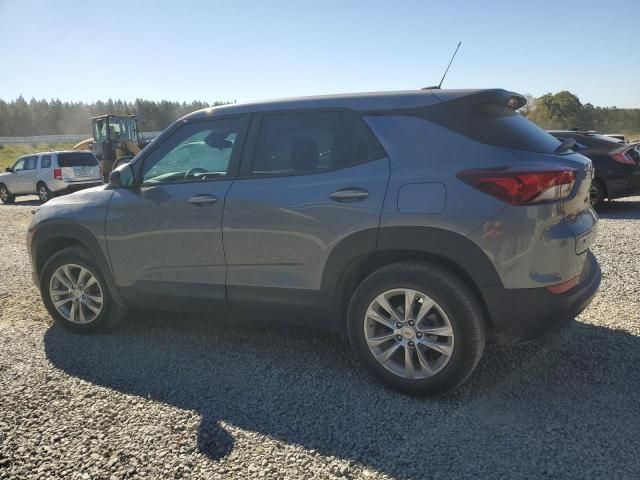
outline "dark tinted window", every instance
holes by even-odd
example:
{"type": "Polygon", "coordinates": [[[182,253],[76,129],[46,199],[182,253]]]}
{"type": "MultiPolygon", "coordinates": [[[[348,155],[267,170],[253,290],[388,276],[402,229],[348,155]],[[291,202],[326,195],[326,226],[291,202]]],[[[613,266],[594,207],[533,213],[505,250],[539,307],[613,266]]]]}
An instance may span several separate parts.
{"type": "Polygon", "coordinates": [[[44,155],[42,156],[41,157],[41,168],[50,168],[51,166],[51,156],[49,155],[44,155]]]}
{"type": "Polygon", "coordinates": [[[252,172],[256,174],[285,174],[314,172],[346,166],[384,157],[385,154],[372,134],[354,112],[317,112],[265,115],[262,120],[255,151],[252,172]]]}
{"type": "Polygon", "coordinates": [[[30,156],[25,159],[25,165],[24,170],[33,170],[37,168],[37,156],[30,156]]]}
{"type": "Polygon", "coordinates": [[[405,113],[401,111],[393,114],[400,115],[404,114],[419,117],[447,128],[482,143],[500,147],[544,153],[553,153],[560,144],[559,140],[511,108],[500,103],[482,102],[482,97],[478,103],[474,95],[431,106],[409,110],[405,113]]]}
{"type": "Polygon", "coordinates": [[[58,154],[58,163],[59,167],[71,167],[90,166],[94,166],[98,165],[98,161],[93,154],[85,152],[79,152],[75,153],[64,153],[58,154]]]}
{"type": "Polygon", "coordinates": [[[558,140],[541,128],[523,116],[507,106],[495,105],[483,105],[472,108],[468,124],[470,135],[481,142],[502,147],[545,153],[553,153],[560,144],[558,140]]]}

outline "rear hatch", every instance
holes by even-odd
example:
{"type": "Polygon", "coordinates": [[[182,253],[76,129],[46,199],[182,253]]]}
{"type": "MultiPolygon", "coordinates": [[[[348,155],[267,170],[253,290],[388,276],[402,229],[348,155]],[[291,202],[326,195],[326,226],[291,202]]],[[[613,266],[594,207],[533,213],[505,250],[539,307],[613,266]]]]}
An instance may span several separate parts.
{"type": "Polygon", "coordinates": [[[90,152],[68,152],[68,153],[58,153],[58,165],[61,170],[62,180],[68,182],[80,182],[93,181],[101,179],[100,172],[99,163],[96,157],[90,152]]]}
{"type": "Polygon", "coordinates": [[[430,119],[479,142],[508,149],[518,160],[508,165],[496,165],[496,169],[486,169],[463,174],[464,180],[502,199],[513,205],[534,205],[554,204],[560,207],[549,209],[548,226],[564,221],[576,239],[576,252],[580,253],[586,250],[594,240],[597,217],[590,207],[589,194],[593,173],[592,161],[579,154],[516,111],[526,104],[526,99],[520,95],[503,90],[486,90],[456,98],[447,98],[447,92],[433,92],[437,96],[442,96],[443,103],[457,114],[451,115],[452,111],[432,114],[430,119]],[[479,186],[479,182],[484,182],[484,186],[479,186]]]}

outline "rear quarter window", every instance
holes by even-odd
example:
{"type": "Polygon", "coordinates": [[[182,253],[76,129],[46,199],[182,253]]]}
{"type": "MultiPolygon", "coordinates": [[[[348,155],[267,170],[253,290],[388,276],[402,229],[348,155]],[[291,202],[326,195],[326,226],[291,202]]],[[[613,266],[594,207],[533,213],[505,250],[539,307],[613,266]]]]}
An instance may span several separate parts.
{"type": "Polygon", "coordinates": [[[472,138],[484,143],[507,148],[544,153],[554,153],[561,142],[541,128],[517,112],[507,106],[495,105],[479,105],[471,109],[464,132],[472,138]]]}
{"type": "Polygon", "coordinates": [[[473,103],[473,99],[462,98],[408,111],[406,114],[424,119],[456,132],[481,143],[499,147],[543,153],[554,153],[561,142],[550,134],[508,106],[494,103],[473,103]]]}
{"type": "Polygon", "coordinates": [[[93,154],[84,152],[80,152],[76,153],[66,153],[58,154],[58,166],[62,167],[98,166],[98,162],[96,158],[93,154]]]}

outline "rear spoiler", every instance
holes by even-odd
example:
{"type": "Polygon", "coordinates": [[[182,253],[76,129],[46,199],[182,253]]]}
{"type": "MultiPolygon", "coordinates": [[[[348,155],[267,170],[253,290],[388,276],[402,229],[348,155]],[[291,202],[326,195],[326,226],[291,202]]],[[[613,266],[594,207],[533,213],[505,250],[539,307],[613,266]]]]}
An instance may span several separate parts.
{"type": "Polygon", "coordinates": [[[524,96],[514,92],[507,91],[503,89],[491,89],[489,90],[484,90],[462,96],[452,97],[447,95],[447,91],[434,91],[432,92],[440,101],[449,103],[452,106],[464,109],[484,105],[497,105],[506,106],[514,110],[516,110],[526,105],[527,101],[524,96]]]}

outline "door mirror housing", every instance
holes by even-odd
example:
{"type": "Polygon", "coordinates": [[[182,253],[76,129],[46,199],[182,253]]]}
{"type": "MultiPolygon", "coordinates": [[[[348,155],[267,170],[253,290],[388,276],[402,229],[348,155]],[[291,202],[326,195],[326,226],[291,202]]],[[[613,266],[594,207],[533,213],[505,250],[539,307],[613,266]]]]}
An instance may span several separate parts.
{"type": "Polygon", "coordinates": [[[126,163],[119,166],[110,173],[109,178],[109,185],[115,188],[130,188],[134,186],[135,182],[135,178],[133,168],[130,164],[126,163]]]}
{"type": "Polygon", "coordinates": [[[12,167],[6,167],[5,171],[9,173],[12,173],[13,171],[12,167]]]}

